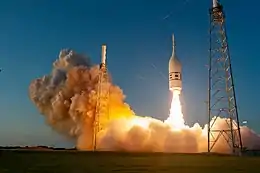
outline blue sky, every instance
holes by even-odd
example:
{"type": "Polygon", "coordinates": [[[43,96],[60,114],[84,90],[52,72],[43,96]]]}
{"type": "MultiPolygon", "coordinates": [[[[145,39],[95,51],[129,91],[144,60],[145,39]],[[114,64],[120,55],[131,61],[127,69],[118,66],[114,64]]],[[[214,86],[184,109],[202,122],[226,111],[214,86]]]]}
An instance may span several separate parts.
{"type": "MultiPolygon", "coordinates": [[[[207,70],[205,66],[208,61],[208,41],[209,19],[208,10],[212,1],[198,1],[190,0],[186,3],[181,0],[172,1],[168,0],[159,1],[141,0],[113,0],[109,1],[103,0],[71,0],[58,1],[48,0],[42,1],[26,0],[22,1],[14,0],[1,2],[0,9],[0,18],[1,22],[0,33],[0,66],[3,70],[0,74],[1,83],[0,88],[1,95],[0,100],[0,145],[40,144],[64,146],[70,143],[65,139],[55,133],[45,124],[44,119],[38,112],[28,97],[28,86],[33,79],[50,73],[53,61],[58,57],[59,51],[63,48],[71,48],[78,52],[88,54],[94,63],[98,63],[100,59],[101,44],[106,43],[108,48],[107,54],[108,60],[108,67],[113,76],[114,82],[119,85],[127,96],[127,101],[137,114],[156,117],[163,120],[168,116],[170,96],[169,96],[167,76],[168,70],[168,61],[171,54],[171,34],[175,32],[176,46],[176,52],[183,65],[183,110],[185,118],[189,125],[199,121],[203,125],[207,120],[206,107],[205,102],[207,94],[207,70]],[[165,20],[162,19],[171,12],[171,16],[165,20]]],[[[257,10],[260,2],[249,3],[237,0],[235,4],[228,1],[223,2],[227,18],[227,30],[234,75],[240,119],[248,120],[248,124],[256,131],[260,132],[259,124],[260,120],[259,96],[260,80],[257,69],[259,62],[259,50],[258,45],[260,25],[256,21],[260,16],[257,10]]]]}

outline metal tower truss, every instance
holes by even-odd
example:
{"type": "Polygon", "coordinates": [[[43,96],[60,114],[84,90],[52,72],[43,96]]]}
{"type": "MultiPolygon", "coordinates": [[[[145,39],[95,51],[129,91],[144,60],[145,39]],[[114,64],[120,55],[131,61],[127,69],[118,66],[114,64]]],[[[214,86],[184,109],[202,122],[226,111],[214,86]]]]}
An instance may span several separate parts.
{"type": "Polygon", "coordinates": [[[101,64],[100,66],[100,70],[98,78],[97,100],[96,105],[96,109],[94,121],[93,136],[93,149],[94,151],[97,150],[97,139],[98,133],[102,130],[103,130],[109,119],[109,102],[110,84],[109,82],[107,70],[105,64],[101,64]]]}
{"type": "Polygon", "coordinates": [[[232,153],[236,153],[242,150],[242,144],[237,107],[235,91],[232,73],[229,51],[226,33],[225,28],[225,18],[222,5],[218,4],[217,6],[210,9],[210,44],[209,69],[208,104],[208,152],[214,151],[214,148],[219,140],[222,144],[226,142],[226,143],[230,148],[232,153]],[[215,124],[218,117],[225,118],[225,123],[219,127],[215,124]]]}

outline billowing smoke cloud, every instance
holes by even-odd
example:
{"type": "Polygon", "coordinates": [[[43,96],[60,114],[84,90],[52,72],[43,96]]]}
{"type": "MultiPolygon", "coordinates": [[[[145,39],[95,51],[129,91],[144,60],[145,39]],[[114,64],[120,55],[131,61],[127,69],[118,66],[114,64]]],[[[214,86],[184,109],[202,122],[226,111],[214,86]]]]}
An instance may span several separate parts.
{"type": "MultiPolygon", "coordinates": [[[[95,112],[97,96],[99,66],[92,66],[89,59],[81,55],[69,50],[62,50],[59,55],[59,59],[53,63],[53,69],[51,74],[35,80],[31,84],[29,90],[30,97],[39,110],[46,118],[47,123],[54,129],[60,133],[65,135],[77,141],[77,147],[81,149],[90,149],[92,142],[92,131],[93,119],[95,112]]],[[[112,119],[120,118],[122,116],[126,117],[128,116],[132,116],[133,114],[128,105],[123,102],[125,96],[120,88],[111,84],[109,102],[111,118],[112,119]]]]}
{"type": "MultiPolygon", "coordinates": [[[[188,153],[207,152],[207,131],[208,125],[205,125],[203,128],[197,123],[192,127],[187,126],[181,130],[177,130],[172,128],[168,125],[159,120],[154,119],[149,117],[136,117],[133,119],[126,118],[117,120],[112,122],[103,137],[101,141],[101,148],[108,150],[110,149],[115,150],[132,151],[173,152],[188,153]]],[[[241,133],[243,146],[249,149],[260,149],[260,136],[246,126],[241,126],[241,133]]],[[[227,144],[226,140],[228,137],[225,133],[224,136],[220,136],[218,140],[212,150],[214,152],[227,153],[231,152],[230,148],[227,144]]],[[[225,118],[217,118],[215,122],[213,129],[228,129],[228,125],[225,118]]],[[[217,138],[217,132],[215,135],[213,132],[214,137],[217,138]]],[[[238,145],[238,137],[236,142],[238,145]]]]}
{"type": "MultiPolygon", "coordinates": [[[[83,56],[72,51],[66,50],[62,50],[59,55],[59,59],[53,63],[53,69],[50,75],[34,80],[29,87],[29,94],[32,101],[46,118],[46,122],[55,130],[60,133],[67,136],[76,142],[78,150],[88,150],[92,148],[93,120],[96,108],[98,82],[99,66],[91,64],[89,58],[83,56]]],[[[100,132],[98,140],[98,149],[103,150],[143,151],[152,152],[186,152],[190,153],[203,152],[207,151],[207,125],[203,128],[196,124],[191,128],[187,126],[181,130],[175,130],[165,123],[159,120],[148,117],[139,117],[134,115],[134,113],[124,101],[125,97],[121,89],[117,86],[112,84],[110,79],[109,115],[110,121],[102,132],[100,132]]],[[[244,145],[251,149],[260,148],[260,136],[245,126],[241,130],[244,145]]],[[[221,152],[228,152],[229,149],[221,137],[214,150],[221,152]]],[[[227,125],[224,119],[217,119],[215,125],[223,127],[227,125]]]]}

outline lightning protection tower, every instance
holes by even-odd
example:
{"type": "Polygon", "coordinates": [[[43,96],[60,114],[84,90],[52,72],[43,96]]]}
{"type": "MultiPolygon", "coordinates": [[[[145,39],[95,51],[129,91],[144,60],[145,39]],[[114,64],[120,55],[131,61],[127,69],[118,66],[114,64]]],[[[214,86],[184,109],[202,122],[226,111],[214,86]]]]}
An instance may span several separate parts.
{"type": "Polygon", "coordinates": [[[232,73],[230,57],[225,26],[225,17],[223,7],[217,0],[213,0],[213,6],[210,10],[210,38],[209,61],[209,73],[208,96],[208,152],[211,152],[218,141],[223,143],[223,139],[230,148],[230,151],[234,154],[239,154],[242,149],[242,143],[239,122],[236,99],[235,91],[232,73]],[[215,122],[218,117],[225,118],[226,126],[223,128],[215,126],[215,122]]]}
{"type": "Polygon", "coordinates": [[[109,87],[110,85],[108,77],[106,62],[106,45],[102,45],[102,49],[101,62],[99,72],[98,81],[97,96],[96,109],[94,118],[93,131],[93,151],[96,151],[97,149],[97,138],[98,134],[104,127],[109,119],[109,87]]]}

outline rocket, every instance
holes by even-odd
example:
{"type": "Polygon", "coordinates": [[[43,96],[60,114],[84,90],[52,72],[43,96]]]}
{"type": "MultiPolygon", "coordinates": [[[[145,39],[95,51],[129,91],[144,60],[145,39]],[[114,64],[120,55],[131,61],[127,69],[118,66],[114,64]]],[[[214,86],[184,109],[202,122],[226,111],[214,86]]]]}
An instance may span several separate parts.
{"type": "Polygon", "coordinates": [[[177,58],[175,50],[175,46],[174,35],[172,35],[172,54],[169,61],[169,90],[174,91],[172,90],[177,90],[181,91],[182,89],[182,69],[180,61],[177,58]]]}
{"type": "Polygon", "coordinates": [[[106,67],[106,46],[104,43],[102,46],[101,59],[100,69],[105,69],[106,67]]]}

